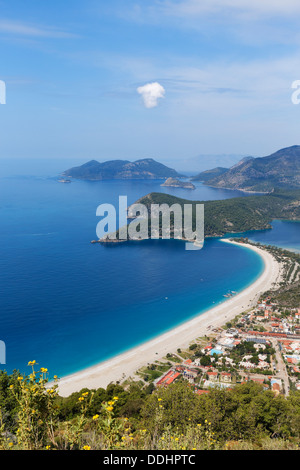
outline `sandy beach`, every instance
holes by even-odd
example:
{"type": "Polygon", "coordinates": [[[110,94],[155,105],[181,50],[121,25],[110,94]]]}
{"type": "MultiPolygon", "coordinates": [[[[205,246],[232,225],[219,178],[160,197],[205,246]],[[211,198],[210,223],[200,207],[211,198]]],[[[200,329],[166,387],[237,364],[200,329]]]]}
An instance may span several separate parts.
{"type": "MultiPolygon", "coordinates": [[[[101,387],[105,388],[110,382],[122,381],[134,374],[139,368],[163,357],[168,353],[176,352],[177,348],[185,348],[198,337],[203,336],[210,331],[208,327],[219,327],[255,303],[261,293],[271,288],[281,280],[281,270],[280,265],[270,253],[251,245],[244,245],[255,251],[264,259],[264,269],[260,277],[247,288],[240,293],[179,326],[139,346],[99,364],[62,378],[58,382],[60,396],[66,396],[85,387],[92,389],[101,387]]],[[[237,243],[224,238],[223,242],[237,244],[237,243]]]]}

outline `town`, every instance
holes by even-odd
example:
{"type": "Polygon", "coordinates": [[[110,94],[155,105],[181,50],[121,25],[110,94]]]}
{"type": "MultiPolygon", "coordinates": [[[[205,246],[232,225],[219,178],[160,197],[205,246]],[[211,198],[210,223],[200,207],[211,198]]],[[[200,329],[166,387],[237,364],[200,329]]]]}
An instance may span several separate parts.
{"type": "Polygon", "coordinates": [[[137,377],[152,384],[152,388],[165,387],[179,380],[187,380],[194,389],[196,394],[208,393],[212,387],[226,388],[232,388],[237,384],[252,381],[259,383],[266,389],[272,390],[276,395],[281,394],[287,396],[291,390],[300,390],[300,308],[286,309],[282,310],[276,302],[271,302],[269,297],[258,301],[256,306],[241,314],[225,324],[222,328],[209,327],[209,336],[197,338],[186,350],[178,349],[176,353],[168,353],[164,358],[146,366],[137,372],[137,377]]]}

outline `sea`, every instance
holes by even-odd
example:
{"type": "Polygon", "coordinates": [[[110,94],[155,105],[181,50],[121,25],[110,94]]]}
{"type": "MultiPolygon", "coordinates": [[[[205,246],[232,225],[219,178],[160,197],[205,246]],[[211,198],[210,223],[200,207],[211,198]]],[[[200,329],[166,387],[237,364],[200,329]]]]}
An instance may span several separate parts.
{"type": "MultiPolygon", "coordinates": [[[[256,280],[263,270],[263,262],[260,256],[248,249],[227,244],[216,238],[206,239],[203,249],[188,251],[181,240],[153,240],[108,245],[90,244],[96,237],[96,227],[99,220],[95,211],[100,204],[107,203],[117,206],[119,196],[127,196],[128,204],[153,191],[166,193],[192,200],[212,200],[247,195],[238,191],[221,190],[198,183],[195,190],[161,187],[162,180],[144,180],[91,182],[75,180],[68,184],[58,183],[59,173],[74,165],[73,161],[60,159],[46,160],[3,160],[0,164],[0,339],[4,342],[6,353],[5,364],[0,364],[0,370],[29,372],[28,362],[34,360],[42,367],[48,368],[50,375],[65,376],[101,362],[157,336],[189,320],[226,300],[228,292],[240,292],[256,280]]],[[[273,229],[242,234],[252,240],[300,251],[300,223],[285,221],[272,221],[273,229]]]]}

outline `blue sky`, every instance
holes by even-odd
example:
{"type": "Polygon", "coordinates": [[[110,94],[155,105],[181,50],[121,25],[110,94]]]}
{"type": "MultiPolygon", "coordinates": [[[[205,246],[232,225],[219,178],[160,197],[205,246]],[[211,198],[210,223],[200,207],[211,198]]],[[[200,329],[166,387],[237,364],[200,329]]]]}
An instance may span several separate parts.
{"type": "Polygon", "coordinates": [[[0,158],[64,158],[88,160],[94,158],[102,161],[116,158],[133,159],[151,157],[180,169],[200,169],[211,166],[197,155],[225,155],[216,159],[212,156],[211,163],[228,165],[230,155],[267,155],[280,148],[299,143],[300,106],[291,103],[291,82],[300,79],[300,2],[296,0],[114,0],[69,0],[45,2],[38,0],[0,0],[0,79],[5,81],[7,90],[6,105],[0,105],[0,158]],[[155,101],[153,107],[147,107],[137,89],[155,81],[165,90],[163,96],[155,101]]]}

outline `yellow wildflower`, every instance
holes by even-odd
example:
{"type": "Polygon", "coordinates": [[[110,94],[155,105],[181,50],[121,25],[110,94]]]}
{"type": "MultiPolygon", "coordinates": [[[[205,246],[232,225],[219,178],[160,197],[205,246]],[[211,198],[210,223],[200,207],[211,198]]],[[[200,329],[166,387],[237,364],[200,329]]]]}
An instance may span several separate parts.
{"type": "Polygon", "coordinates": [[[96,415],[94,415],[92,419],[95,420],[96,420],[100,417],[99,416],[97,413],[96,415]]]}
{"type": "Polygon", "coordinates": [[[28,366],[32,365],[31,366],[37,363],[36,362],[34,359],[33,361],[29,361],[28,364],[28,366]]]}
{"type": "Polygon", "coordinates": [[[114,399],[113,400],[117,401],[118,399],[118,397],[116,396],[112,398],[114,399]]]}
{"type": "Polygon", "coordinates": [[[112,411],[113,409],[113,407],[111,406],[109,406],[107,407],[106,408],[107,411],[112,411]]]}
{"type": "Polygon", "coordinates": [[[84,396],[83,398],[82,396],[78,398],[78,401],[81,401],[79,402],[84,401],[84,396]]]}
{"type": "Polygon", "coordinates": [[[91,450],[91,447],[87,445],[85,445],[84,447],[83,445],[83,450],[91,450]]]}

